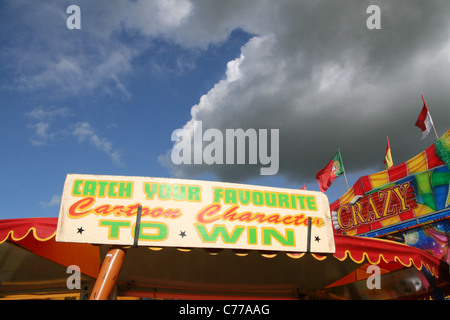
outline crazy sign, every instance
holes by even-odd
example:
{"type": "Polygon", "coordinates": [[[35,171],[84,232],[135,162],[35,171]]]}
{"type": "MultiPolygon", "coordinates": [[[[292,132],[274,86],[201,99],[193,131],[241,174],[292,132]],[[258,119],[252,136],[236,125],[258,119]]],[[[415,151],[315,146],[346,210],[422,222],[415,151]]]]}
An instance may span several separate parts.
{"type": "Polygon", "coordinates": [[[328,199],[323,193],[301,190],[266,187],[216,182],[158,178],[86,175],[74,175],[70,174],[66,177],[61,204],[56,237],[56,241],[100,244],[133,245],[161,247],[191,247],[302,252],[333,253],[335,249],[328,199]]]}
{"type": "Polygon", "coordinates": [[[413,218],[415,217],[413,209],[417,208],[415,193],[411,181],[404,181],[400,184],[387,187],[366,195],[353,204],[348,203],[333,209],[333,217],[335,228],[341,232],[345,232],[349,230],[357,229],[364,232],[375,229],[400,221],[399,217],[404,220],[413,218]]]}

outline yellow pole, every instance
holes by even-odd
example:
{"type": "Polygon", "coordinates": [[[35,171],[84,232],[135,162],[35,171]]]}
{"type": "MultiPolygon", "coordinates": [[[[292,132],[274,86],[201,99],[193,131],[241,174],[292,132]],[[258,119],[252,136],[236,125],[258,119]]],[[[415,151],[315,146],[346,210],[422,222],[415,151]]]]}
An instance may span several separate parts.
{"type": "Polygon", "coordinates": [[[126,252],[125,248],[114,246],[107,252],[98,276],[91,294],[88,300],[107,300],[111,294],[113,290],[116,283],[125,258],[126,252]]]}

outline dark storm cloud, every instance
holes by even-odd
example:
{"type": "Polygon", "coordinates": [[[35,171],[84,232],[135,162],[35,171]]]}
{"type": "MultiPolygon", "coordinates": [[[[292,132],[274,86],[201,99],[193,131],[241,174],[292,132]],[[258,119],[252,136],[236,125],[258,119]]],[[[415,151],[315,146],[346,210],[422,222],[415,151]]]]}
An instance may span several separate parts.
{"type": "MultiPolygon", "coordinates": [[[[280,1],[257,10],[258,15],[254,14],[250,5],[235,11],[228,9],[230,16],[219,19],[218,23],[228,28],[238,27],[257,35],[242,48],[242,57],[229,64],[229,77],[218,83],[192,109],[193,120],[201,120],[204,126],[224,130],[228,128],[276,128],[280,130],[280,169],[278,174],[294,181],[314,180],[314,174],[325,165],[339,147],[345,160],[347,171],[358,171],[369,168],[382,169],[387,135],[390,139],[395,164],[408,160],[433,142],[431,134],[426,141],[420,141],[420,130],[413,126],[422,106],[420,94],[424,94],[440,134],[444,133],[450,118],[448,107],[450,77],[448,72],[450,66],[449,15],[450,5],[443,1],[422,2],[418,1],[379,1],[375,3],[367,1],[280,1]],[[369,4],[377,4],[381,9],[381,30],[369,30],[365,24],[370,15],[365,12],[369,4]]],[[[242,181],[259,174],[259,166],[217,165],[188,165],[173,167],[179,176],[190,176],[207,172],[226,180],[242,181]]],[[[187,21],[192,22],[196,31],[202,23],[194,10],[187,21]]],[[[189,39],[189,26],[181,32],[189,39]]],[[[170,159],[166,157],[166,164],[171,165],[170,159]]]]}

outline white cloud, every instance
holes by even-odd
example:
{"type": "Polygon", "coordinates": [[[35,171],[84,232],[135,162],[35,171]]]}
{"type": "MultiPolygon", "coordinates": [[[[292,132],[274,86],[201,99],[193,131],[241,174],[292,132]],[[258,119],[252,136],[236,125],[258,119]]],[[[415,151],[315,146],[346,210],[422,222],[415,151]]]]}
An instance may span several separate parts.
{"type": "Polygon", "coordinates": [[[192,5],[189,0],[154,0],[152,1],[132,1],[127,3],[127,9],[124,17],[124,23],[127,28],[135,29],[145,35],[152,36],[166,35],[181,25],[191,13],[192,5]]]}
{"type": "Polygon", "coordinates": [[[128,99],[129,94],[123,82],[132,70],[130,66],[133,59],[139,51],[113,38],[115,33],[120,31],[124,13],[124,1],[113,1],[93,3],[81,1],[80,4],[82,21],[81,30],[68,30],[66,26],[66,20],[69,16],[66,12],[67,6],[59,1],[49,1],[42,3],[18,0],[8,2],[5,6],[4,10],[16,18],[10,21],[15,34],[33,34],[29,37],[21,37],[13,38],[5,44],[2,58],[9,61],[14,74],[13,80],[3,84],[3,88],[18,90],[22,93],[39,93],[45,90],[47,95],[54,97],[62,97],[98,94],[119,94],[128,99]]]}
{"type": "Polygon", "coordinates": [[[53,106],[47,107],[41,105],[26,113],[25,115],[32,119],[38,120],[51,119],[52,119],[56,117],[65,117],[71,115],[69,108],[65,107],[57,107],[53,106]]]}
{"type": "Polygon", "coordinates": [[[52,127],[54,125],[55,121],[58,122],[62,119],[72,115],[69,109],[65,107],[54,107],[56,106],[46,107],[41,105],[28,112],[24,115],[29,118],[33,123],[27,126],[33,131],[33,135],[30,138],[30,143],[34,146],[41,146],[46,145],[53,141],[57,138],[59,138],[65,135],[66,130],[62,129],[58,130],[52,127]]]}
{"type": "Polygon", "coordinates": [[[227,69],[226,73],[227,81],[232,82],[238,80],[242,75],[240,71],[240,65],[245,58],[242,54],[240,57],[228,62],[227,65],[227,69]]]}
{"type": "Polygon", "coordinates": [[[56,195],[52,195],[51,200],[49,202],[45,202],[41,201],[40,204],[41,207],[43,208],[47,208],[56,206],[60,205],[61,200],[61,196],[56,195]]]}
{"type": "Polygon", "coordinates": [[[72,135],[77,138],[79,142],[88,141],[98,150],[104,153],[109,156],[116,165],[123,165],[121,158],[122,154],[120,151],[113,148],[113,144],[108,140],[106,138],[100,137],[96,134],[94,128],[87,122],[79,122],[74,125],[74,127],[72,131],[72,135]]]}
{"type": "MultiPolygon", "coordinates": [[[[64,118],[73,116],[72,112],[67,107],[51,107],[39,106],[24,114],[34,123],[28,125],[34,133],[30,138],[30,143],[34,146],[44,146],[49,144],[58,140],[65,140],[70,136],[74,137],[80,142],[87,142],[94,146],[99,151],[109,156],[115,165],[122,166],[123,164],[121,151],[113,147],[113,143],[106,138],[100,136],[95,132],[95,128],[88,122],[84,121],[73,123],[64,118]]],[[[117,124],[110,124],[108,128],[117,128],[117,124]]]]}
{"type": "Polygon", "coordinates": [[[46,144],[54,139],[56,133],[50,132],[50,123],[42,121],[39,122],[31,125],[30,126],[34,131],[35,129],[35,134],[30,139],[30,143],[35,146],[41,146],[46,144]]]}

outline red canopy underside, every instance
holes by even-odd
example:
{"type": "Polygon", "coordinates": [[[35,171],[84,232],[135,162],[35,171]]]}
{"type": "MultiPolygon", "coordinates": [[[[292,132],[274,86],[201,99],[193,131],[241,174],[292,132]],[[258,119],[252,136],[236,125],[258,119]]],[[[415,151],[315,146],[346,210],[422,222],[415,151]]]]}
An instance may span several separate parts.
{"type": "MultiPolygon", "coordinates": [[[[368,264],[378,265],[384,273],[398,272],[405,268],[414,267],[411,272],[417,272],[424,267],[437,279],[439,275],[439,268],[449,267],[437,258],[419,249],[391,241],[369,238],[335,235],[336,253],[325,255],[298,253],[223,250],[219,252],[206,249],[178,250],[174,248],[150,248],[142,247],[129,249],[118,282],[128,294],[146,296],[150,290],[153,297],[180,297],[189,298],[189,294],[194,294],[198,297],[217,296],[247,297],[294,298],[301,292],[311,290],[326,290],[364,279],[371,275],[364,272],[368,264]]],[[[73,243],[61,243],[55,241],[57,218],[0,219],[0,289],[0,296],[16,290],[20,291],[24,282],[29,290],[41,288],[36,282],[42,283],[47,281],[44,268],[59,268],[65,272],[50,281],[65,283],[67,277],[66,268],[71,265],[79,266],[85,281],[95,281],[100,267],[108,246],[73,243]],[[30,265],[20,264],[27,260],[23,258],[10,260],[12,255],[21,256],[17,248],[24,248],[30,257],[31,251],[37,271],[30,273],[30,265]],[[51,260],[52,266],[43,262],[42,257],[46,261],[51,260]]],[[[346,295],[335,289],[338,294],[346,295]]]]}

